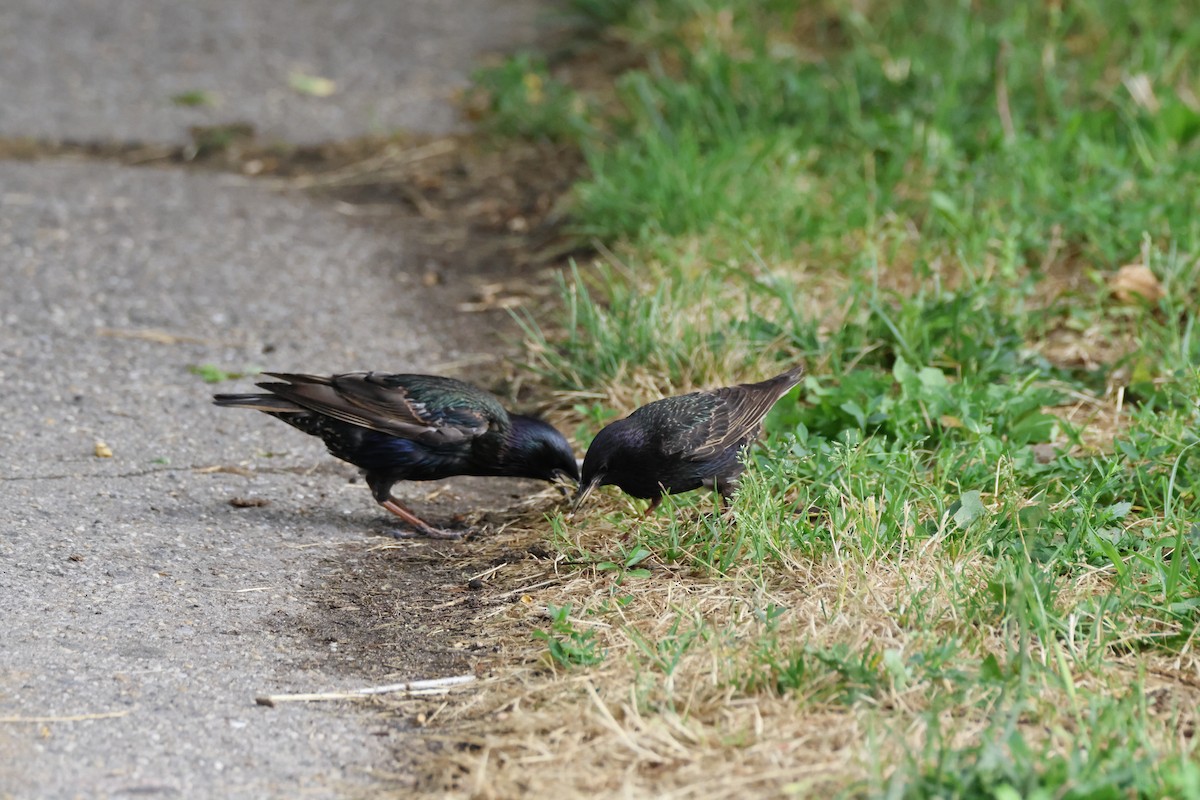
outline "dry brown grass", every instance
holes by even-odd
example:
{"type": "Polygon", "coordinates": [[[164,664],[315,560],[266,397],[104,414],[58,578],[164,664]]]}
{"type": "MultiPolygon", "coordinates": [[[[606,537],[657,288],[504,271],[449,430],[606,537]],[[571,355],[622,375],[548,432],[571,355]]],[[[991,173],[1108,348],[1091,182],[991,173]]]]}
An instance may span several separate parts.
{"type": "MultiPolygon", "coordinates": [[[[771,635],[786,641],[846,644],[855,649],[902,646],[905,635],[886,612],[899,576],[894,568],[850,576],[847,566],[797,565],[786,574],[791,587],[764,588],[738,574],[716,581],[690,579],[685,573],[658,570],[654,578],[615,586],[613,574],[586,570],[569,575],[562,584],[535,591],[485,621],[503,632],[505,655],[519,665],[494,677],[466,704],[445,716],[445,725],[473,748],[448,752],[428,779],[443,788],[481,797],[542,796],[615,796],[728,797],[782,793],[787,787],[838,788],[869,773],[857,754],[862,716],[878,713],[871,707],[856,710],[823,698],[828,687],[816,681],[808,698],[779,694],[770,688],[747,692],[738,685],[761,666],[746,663],[766,631],[754,610],[772,603],[792,609],[785,624],[771,635]],[[531,631],[545,624],[544,606],[574,603],[573,621],[595,630],[606,657],[603,664],[573,673],[547,663],[544,646],[530,637],[531,631]],[[698,635],[670,673],[648,666],[638,643],[668,641],[682,632],[698,635]],[[632,597],[630,604],[594,620],[588,614],[614,593],[632,597]],[[854,593],[851,583],[870,589],[854,593]]],[[[913,705],[899,692],[879,702],[899,708],[913,705]]]]}
{"type": "MultiPolygon", "coordinates": [[[[1019,648],[1019,633],[974,614],[968,598],[983,596],[992,565],[978,556],[962,557],[951,537],[916,538],[891,559],[869,559],[854,550],[847,531],[844,546],[817,560],[787,555],[767,573],[747,564],[721,576],[680,565],[651,564],[652,577],[636,580],[559,557],[507,564],[488,579],[497,584],[475,620],[496,647],[482,682],[446,701],[420,701],[417,720],[426,726],[430,752],[417,763],[419,789],[446,797],[654,797],[693,798],[788,797],[863,791],[927,746],[931,710],[937,708],[937,740],[950,747],[969,746],[988,728],[1001,705],[997,688],[968,688],[888,671],[885,654],[916,652],[954,638],[976,653],[995,653],[1002,661],[1019,648]],[[853,685],[828,666],[813,671],[791,692],[779,692],[764,653],[839,647],[868,657],[880,681],[857,692],[853,703],[844,695],[853,685]],[[594,631],[603,662],[571,669],[554,663],[532,632],[549,628],[546,608],[568,605],[576,630],[594,631]],[[766,623],[762,611],[771,606],[786,610],[772,627],[766,623]]],[[[1177,657],[1095,654],[1087,637],[1027,642],[1034,662],[1067,669],[1068,682],[1046,681],[1020,718],[1027,741],[1048,742],[1055,752],[1070,753],[1080,717],[1076,692],[1126,693],[1133,677],[1148,674],[1146,698],[1161,742],[1194,735],[1200,691],[1200,661],[1190,649],[1177,657]]],[[[558,550],[614,558],[620,530],[593,518],[570,529],[558,550]]],[[[1098,569],[1073,582],[1058,599],[1070,605],[1108,590],[1112,572],[1098,569]]],[[[494,544],[519,549],[538,537],[535,527],[506,530],[494,544]]],[[[408,715],[418,701],[400,701],[408,715]]]]}

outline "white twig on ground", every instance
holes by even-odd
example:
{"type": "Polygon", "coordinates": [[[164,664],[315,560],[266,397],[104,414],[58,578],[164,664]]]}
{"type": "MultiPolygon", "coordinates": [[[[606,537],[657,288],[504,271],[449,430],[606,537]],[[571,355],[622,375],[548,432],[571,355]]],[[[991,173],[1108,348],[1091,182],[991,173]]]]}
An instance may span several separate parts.
{"type": "Polygon", "coordinates": [[[353,699],[381,694],[404,693],[414,696],[445,695],[452,687],[472,682],[476,679],[474,675],[468,674],[441,678],[421,680],[377,686],[339,692],[284,694],[259,696],[254,699],[257,704],[272,707],[279,703],[353,699]]]}

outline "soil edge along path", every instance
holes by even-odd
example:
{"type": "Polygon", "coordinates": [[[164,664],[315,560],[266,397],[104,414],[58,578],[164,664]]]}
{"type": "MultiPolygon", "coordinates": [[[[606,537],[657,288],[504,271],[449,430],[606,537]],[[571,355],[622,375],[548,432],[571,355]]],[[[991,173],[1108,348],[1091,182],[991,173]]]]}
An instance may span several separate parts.
{"type": "MultiPolygon", "coordinates": [[[[0,798],[147,797],[348,797],[409,783],[393,761],[406,734],[403,722],[339,702],[255,706],[256,695],[326,691],[470,671],[471,661],[454,644],[469,633],[443,614],[431,622],[424,613],[460,576],[458,545],[413,542],[381,553],[392,540],[372,535],[388,525],[352,469],[326,455],[320,443],[262,415],[213,407],[209,395],[253,384],[228,374],[259,369],[322,372],[366,369],[438,371],[467,378],[491,336],[485,314],[455,319],[453,294],[429,281],[427,255],[397,232],[417,226],[368,225],[329,200],[279,192],[237,176],[72,160],[0,161],[0,455],[0,798]],[[403,599],[371,607],[412,609],[409,618],[373,617],[355,598],[403,599]]],[[[439,133],[458,125],[449,101],[482,53],[534,42],[545,6],[535,2],[396,3],[365,0],[320,4],[203,0],[178,9],[145,0],[16,0],[0,9],[0,138],[180,144],[190,125],[245,121],[275,140],[301,142],[393,130],[439,133]],[[325,98],[302,94],[288,83],[291,73],[328,78],[337,89],[325,98]],[[171,96],[202,89],[221,99],[197,110],[171,103],[171,96]]],[[[399,486],[398,493],[437,520],[478,509],[497,510],[539,485],[465,481],[428,500],[430,486],[399,486]]]]}

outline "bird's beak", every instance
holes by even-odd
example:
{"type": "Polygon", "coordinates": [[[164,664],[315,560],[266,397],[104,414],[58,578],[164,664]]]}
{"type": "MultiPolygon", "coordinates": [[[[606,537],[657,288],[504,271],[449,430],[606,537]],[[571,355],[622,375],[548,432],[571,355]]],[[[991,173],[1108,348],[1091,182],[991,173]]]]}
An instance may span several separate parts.
{"type": "Polygon", "coordinates": [[[564,497],[570,496],[572,492],[572,486],[578,482],[565,470],[556,469],[551,472],[552,484],[561,491],[564,497]]]}
{"type": "Polygon", "coordinates": [[[601,482],[603,476],[599,475],[592,478],[586,485],[581,484],[572,503],[570,513],[573,514],[577,511],[588,497],[601,482]]]}

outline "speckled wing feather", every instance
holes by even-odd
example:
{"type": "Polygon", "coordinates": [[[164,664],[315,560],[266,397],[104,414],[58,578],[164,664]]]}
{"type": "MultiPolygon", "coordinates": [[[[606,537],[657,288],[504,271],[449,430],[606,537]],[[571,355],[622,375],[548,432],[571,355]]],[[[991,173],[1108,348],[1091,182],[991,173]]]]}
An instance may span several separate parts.
{"type": "Polygon", "coordinates": [[[464,382],[435,376],[365,372],[341,374],[330,377],[284,373],[265,373],[286,383],[259,383],[258,386],[308,409],[351,424],[432,445],[444,445],[462,443],[493,430],[507,430],[510,424],[507,412],[492,395],[464,382]]]}
{"type": "Polygon", "coordinates": [[[691,460],[703,460],[714,456],[756,434],[763,419],[774,404],[789,390],[798,383],[803,373],[803,366],[798,366],[786,372],[762,382],[751,384],[744,384],[685,395],[651,404],[647,409],[661,404],[672,404],[670,409],[662,409],[676,419],[686,420],[691,424],[677,427],[675,431],[664,439],[662,446],[664,453],[677,454],[691,460]]]}

